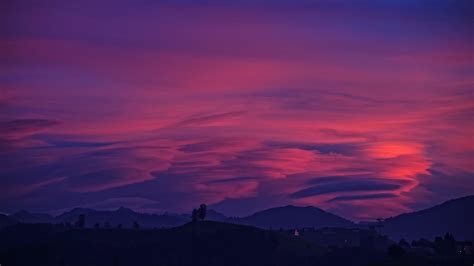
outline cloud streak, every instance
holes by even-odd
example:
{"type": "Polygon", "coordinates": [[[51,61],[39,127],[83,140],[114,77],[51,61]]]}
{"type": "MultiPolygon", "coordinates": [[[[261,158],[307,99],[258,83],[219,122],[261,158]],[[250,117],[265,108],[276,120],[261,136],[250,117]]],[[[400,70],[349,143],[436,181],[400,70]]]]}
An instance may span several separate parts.
{"type": "Polygon", "coordinates": [[[205,202],[230,215],[242,215],[264,208],[287,204],[316,205],[349,218],[392,215],[474,192],[472,157],[474,152],[472,141],[474,104],[470,38],[472,31],[466,11],[467,0],[447,5],[439,1],[427,4],[422,1],[380,2],[364,1],[358,5],[320,1],[239,2],[239,6],[228,2],[157,1],[146,3],[88,2],[70,5],[63,2],[12,4],[4,19],[8,22],[0,35],[0,187],[0,211],[10,212],[25,208],[34,211],[54,211],[80,206],[130,205],[139,210],[187,211],[199,202],[205,202]]]}

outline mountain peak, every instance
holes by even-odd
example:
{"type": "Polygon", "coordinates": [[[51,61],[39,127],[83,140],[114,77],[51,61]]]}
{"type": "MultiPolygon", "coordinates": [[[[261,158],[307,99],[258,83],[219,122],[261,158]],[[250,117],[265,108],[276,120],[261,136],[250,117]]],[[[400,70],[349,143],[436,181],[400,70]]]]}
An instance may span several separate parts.
{"type": "Polygon", "coordinates": [[[285,206],[272,208],[258,212],[246,217],[241,218],[237,218],[234,220],[247,224],[265,228],[284,228],[288,229],[297,228],[312,228],[335,227],[351,227],[355,225],[352,222],[336,215],[324,211],[316,207],[310,206],[301,206],[287,205],[285,206]]]}
{"type": "Polygon", "coordinates": [[[474,213],[467,210],[474,210],[474,196],[470,195],[465,197],[449,200],[435,206],[422,210],[409,213],[405,213],[385,220],[384,225],[384,232],[393,239],[398,239],[402,238],[410,240],[422,238],[430,239],[448,232],[452,234],[458,239],[472,239],[474,236],[474,231],[471,225],[474,224],[474,213]]]}
{"type": "Polygon", "coordinates": [[[273,209],[282,208],[291,209],[308,210],[323,210],[317,207],[308,205],[306,206],[287,205],[285,206],[278,207],[272,208],[269,209],[273,209]]]}
{"type": "Polygon", "coordinates": [[[262,213],[295,213],[299,214],[308,213],[326,213],[325,211],[317,207],[311,206],[303,206],[287,205],[285,206],[275,207],[264,210],[254,213],[254,215],[256,215],[262,213]]]}

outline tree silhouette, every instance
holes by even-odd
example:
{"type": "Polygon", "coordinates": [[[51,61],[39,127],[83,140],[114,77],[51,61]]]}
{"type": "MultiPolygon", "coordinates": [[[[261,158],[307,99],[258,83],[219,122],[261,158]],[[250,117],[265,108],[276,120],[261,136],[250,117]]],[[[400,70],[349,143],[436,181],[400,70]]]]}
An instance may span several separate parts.
{"type": "Polygon", "coordinates": [[[198,211],[198,215],[200,220],[204,220],[206,216],[207,212],[207,206],[205,204],[201,204],[198,211]]]}
{"type": "Polygon", "coordinates": [[[400,246],[396,244],[392,244],[388,249],[388,254],[391,258],[396,259],[397,259],[401,258],[404,254],[405,253],[404,249],[400,246]]]}
{"type": "Polygon", "coordinates": [[[76,227],[80,228],[84,228],[85,226],[85,216],[84,214],[80,214],[78,220],[75,225],[76,225],[76,227]]]}
{"type": "Polygon", "coordinates": [[[200,220],[204,220],[206,216],[207,212],[207,206],[205,204],[201,204],[198,209],[193,209],[192,214],[192,221],[195,222],[200,220]]]}
{"type": "Polygon", "coordinates": [[[133,228],[137,230],[140,228],[139,224],[135,221],[133,224],[133,228]]]}
{"type": "Polygon", "coordinates": [[[404,246],[409,246],[409,244],[403,237],[399,242],[399,244],[397,245],[404,246]]]}
{"type": "Polygon", "coordinates": [[[97,223],[94,225],[95,229],[99,229],[100,228],[100,224],[98,223],[97,223]]]}
{"type": "Polygon", "coordinates": [[[452,234],[446,233],[444,237],[445,244],[446,246],[446,250],[448,254],[452,254],[456,253],[456,244],[457,242],[452,234]]]}
{"type": "Polygon", "coordinates": [[[399,241],[398,246],[399,246],[405,250],[409,250],[411,247],[409,243],[403,238],[399,241]]]}
{"type": "Polygon", "coordinates": [[[444,237],[436,237],[435,240],[434,244],[436,253],[437,253],[441,255],[452,255],[456,253],[456,241],[454,237],[450,234],[446,233],[444,237]]]}
{"type": "Polygon", "coordinates": [[[192,214],[192,221],[195,222],[199,219],[198,211],[197,209],[193,209],[192,214]]]}

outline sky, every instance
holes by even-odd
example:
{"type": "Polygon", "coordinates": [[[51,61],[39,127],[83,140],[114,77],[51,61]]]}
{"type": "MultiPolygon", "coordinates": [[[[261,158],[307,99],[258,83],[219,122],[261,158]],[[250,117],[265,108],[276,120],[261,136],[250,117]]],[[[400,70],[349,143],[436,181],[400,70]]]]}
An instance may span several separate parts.
{"type": "Polygon", "coordinates": [[[143,212],[187,212],[202,203],[227,215],[242,216],[267,208],[285,205],[315,206],[356,221],[391,216],[428,207],[453,198],[474,194],[474,123],[473,4],[470,0],[289,1],[214,1],[208,0],[140,1],[43,1],[1,1],[0,11],[0,212],[10,213],[23,209],[35,212],[57,213],[76,207],[113,209],[124,206],[143,212]]]}

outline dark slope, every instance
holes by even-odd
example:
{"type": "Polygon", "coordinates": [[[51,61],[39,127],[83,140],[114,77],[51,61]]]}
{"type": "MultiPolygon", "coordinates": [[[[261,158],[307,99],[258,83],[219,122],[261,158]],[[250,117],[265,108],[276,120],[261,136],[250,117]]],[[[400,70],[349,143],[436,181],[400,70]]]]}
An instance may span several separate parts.
{"type": "Polygon", "coordinates": [[[60,225],[42,224],[18,224],[0,229],[0,260],[2,265],[17,266],[46,266],[57,265],[80,266],[84,265],[95,266],[137,266],[154,266],[158,265],[177,266],[191,265],[196,266],[288,266],[292,265],[299,266],[328,266],[409,265],[423,266],[444,265],[472,265],[473,256],[428,256],[413,254],[402,257],[391,257],[384,251],[362,248],[342,248],[332,247],[322,248],[305,240],[301,237],[294,237],[283,231],[269,231],[255,227],[217,222],[203,221],[198,223],[189,223],[182,226],[170,229],[144,230],[122,229],[93,229],[71,230],[60,225]]]}
{"type": "Polygon", "coordinates": [[[461,239],[470,240],[474,239],[474,196],[469,196],[448,201],[436,206],[420,211],[400,215],[386,220],[383,232],[393,239],[397,240],[403,238],[410,240],[422,238],[431,239],[437,236],[443,235],[448,232],[454,235],[456,239],[461,239]]]}
{"type": "Polygon", "coordinates": [[[243,218],[232,218],[226,221],[240,224],[244,224],[264,228],[270,228],[277,229],[281,228],[285,229],[300,228],[310,228],[339,227],[352,227],[355,225],[350,221],[315,207],[298,207],[289,205],[289,206],[280,207],[268,209],[243,218]]]}
{"type": "Polygon", "coordinates": [[[277,232],[267,231],[253,227],[216,222],[205,221],[197,223],[189,223],[177,228],[159,230],[93,229],[62,231],[55,231],[53,225],[27,224],[22,224],[0,231],[0,238],[5,240],[0,246],[0,258],[5,265],[138,265],[144,266],[151,265],[204,265],[208,266],[219,265],[301,265],[314,265],[317,258],[323,254],[325,250],[309,243],[277,232]]]}

